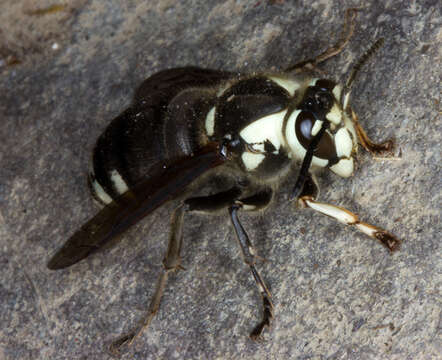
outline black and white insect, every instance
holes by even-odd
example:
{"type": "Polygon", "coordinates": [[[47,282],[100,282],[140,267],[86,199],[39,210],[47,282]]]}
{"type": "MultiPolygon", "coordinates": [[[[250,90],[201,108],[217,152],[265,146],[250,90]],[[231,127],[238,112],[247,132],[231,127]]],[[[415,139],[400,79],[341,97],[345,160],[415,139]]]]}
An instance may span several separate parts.
{"type": "Polygon", "coordinates": [[[178,68],[162,71],[145,80],[137,91],[132,105],[114,120],[99,138],[94,150],[89,182],[93,194],[97,200],[106,206],[71,237],[48,262],[48,269],[62,269],[74,264],[101,248],[136,222],[170,200],[177,201],[172,216],[168,248],[163,261],[164,267],[146,317],[138,327],[112,344],[114,349],[132,342],[152,320],[158,310],[169,275],[181,267],[182,232],[184,215],[193,212],[216,213],[226,212],[229,216],[241,249],[245,264],[249,267],[263,300],[263,319],[253,330],[250,336],[256,340],[273,319],[273,303],[271,294],[256,266],[257,255],[238,217],[238,212],[263,210],[270,204],[282,182],[292,176],[297,176],[290,200],[296,200],[301,207],[307,207],[347,224],[376,239],[390,251],[398,249],[400,242],[395,236],[378,227],[359,221],[356,215],[341,207],[316,201],[319,189],[313,174],[319,169],[329,169],[338,176],[347,177],[353,175],[358,139],[369,152],[376,153],[392,150],[392,141],[376,144],[369,140],[350,105],[349,96],[352,83],[358,70],[380,44],[378,40],[354,67],[346,83],[341,85],[320,75],[317,65],[340,52],[347,44],[354,30],[355,8],[347,11],[346,27],[339,42],[314,59],[297,64],[280,73],[264,73],[247,75],[192,67],[178,68]],[[199,193],[210,183],[212,193],[203,196],[199,193]]]}

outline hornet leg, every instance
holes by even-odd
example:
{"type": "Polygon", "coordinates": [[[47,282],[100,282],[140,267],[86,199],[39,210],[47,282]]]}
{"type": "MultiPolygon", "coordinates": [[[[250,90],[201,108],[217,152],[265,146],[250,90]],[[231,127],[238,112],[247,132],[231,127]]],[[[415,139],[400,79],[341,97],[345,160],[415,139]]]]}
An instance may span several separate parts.
{"type": "Polygon", "coordinates": [[[110,351],[114,354],[118,354],[123,346],[131,346],[136,339],[149,325],[155,316],[159,309],[162,297],[170,274],[178,270],[182,269],[180,255],[183,239],[182,232],[184,213],[194,211],[214,212],[231,205],[240,195],[242,191],[235,187],[227,191],[208,196],[196,197],[185,200],[183,204],[176,208],[171,217],[171,228],[168,246],[163,262],[163,270],[158,279],[156,288],[147,313],[137,326],[130,331],[113,342],[110,347],[110,351]]]}
{"type": "Polygon", "coordinates": [[[354,8],[346,9],[345,21],[344,28],[342,32],[341,37],[337,43],[333,46],[329,48],[319,55],[312,59],[300,62],[291,66],[284,70],[286,72],[293,72],[291,71],[299,72],[309,70],[314,70],[324,73],[315,66],[320,63],[340,53],[345,47],[348,43],[354,32],[355,24],[356,12],[361,9],[354,8]]]}
{"type": "Polygon", "coordinates": [[[381,143],[376,143],[371,140],[368,136],[365,131],[359,123],[357,115],[351,109],[352,116],[352,120],[354,124],[356,132],[362,146],[369,152],[373,155],[382,155],[386,153],[390,153],[394,147],[394,141],[391,139],[381,143]]]}
{"type": "Polygon", "coordinates": [[[168,246],[163,262],[163,270],[158,279],[155,292],[148,309],[147,315],[140,321],[139,325],[126,334],[122,336],[111,344],[110,349],[112,353],[118,353],[124,345],[130,346],[143,331],[147,328],[158,311],[165,288],[170,274],[182,268],[180,255],[182,243],[182,228],[184,213],[184,207],[182,204],[173,212],[171,220],[171,229],[168,246]]]}
{"type": "Polygon", "coordinates": [[[263,302],[263,319],[253,330],[250,335],[251,339],[256,340],[260,339],[263,331],[265,327],[269,327],[273,318],[273,309],[274,307],[271,294],[255,265],[257,258],[258,258],[246,232],[240,223],[237,212],[242,208],[246,209],[249,206],[260,206],[256,203],[264,204],[266,200],[270,202],[271,193],[262,193],[248,199],[244,199],[229,207],[229,213],[242,253],[244,261],[249,267],[262,298],[263,302]],[[256,202],[249,200],[259,200],[256,202]],[[267,199],[264,197],[270,195],[267,199]]]}
{"type": "Polygon", "coordinates": [[[307,207],[333,218],[338,221],[347,225],[353,226],[353,227],[367,235],[377,240],[391,252],[393,252],[399,249],[401,241],[392,234],[383,229],[373,225],[360,221],[359,220],[357,215],[342,207],[326,203],[316,202],[314,194],[318,192],[317,187],[310,176],[308,181],[305,186],[303,192],[298,199],[298,203],[303,207],[307,207]]]}

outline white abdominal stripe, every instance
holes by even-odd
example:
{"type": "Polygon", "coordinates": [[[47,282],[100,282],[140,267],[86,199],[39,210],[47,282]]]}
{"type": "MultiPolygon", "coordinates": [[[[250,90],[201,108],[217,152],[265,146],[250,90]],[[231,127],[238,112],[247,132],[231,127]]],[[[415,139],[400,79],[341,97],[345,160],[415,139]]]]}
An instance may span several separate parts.
{"type": "Polygon", "coordinates": [[[205,121],[205,126],[206,132],[208,136],[212,136],[214,135],[215,121],[215,112],[216,108],[214,107],[212,107],[208,113],[207,113],[205,121]]]}
{"type": "MultiPolygon", "coordinates": [[[[112,197],[109,195],[95,177],[94,172],[90,172],[90,181],[92,190],[98,200],[105,204],[109,204],[113,201],[112,197]]],[[[124,193],[129,190],[127,184],[119,173],[115,168],[108,173],[112,186],[115,192],[120,195],[124,193]]]]}
{"type": "Polygon", "coordinates": [[[115,169],[110,172],[110,178],[113,185],[114,189],[118,194],[122,194],[129,190],[129,189],[126,183],[120,174],[116,169],[115,169]]]}
{"type": "Polygon", "coordinates": [[[98,200],[105,204],[108,204],[112,202],[112,199],[108,194],[97,180],[92,176],[91,177],[91,188],[98,200]]]}

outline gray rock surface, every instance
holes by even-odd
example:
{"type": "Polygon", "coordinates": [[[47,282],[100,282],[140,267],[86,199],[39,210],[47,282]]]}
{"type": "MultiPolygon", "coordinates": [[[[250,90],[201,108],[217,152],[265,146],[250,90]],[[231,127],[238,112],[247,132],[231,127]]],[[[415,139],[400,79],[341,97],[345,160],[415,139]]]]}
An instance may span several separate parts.
{"type": "MultiPolygon", "coordinates": [[[[144,313],[153,290],[167,241],[169,205],[163,208],[130,230],[119,244],[68,269],[54,272],[45,269],[49,255],[97,210],[89,194],[85,177],[93,144],[108,122],[128,105],[135,87],[146,77],[162,69],[185,65],[245,71],[277,70],[321,52],[339,37],[345,9],[359,4],[353,1],[195,1],[127,1],[75,0],[52,8],[52,1],[15,0],[0,3],[0,217],[0,359],[110,359],[105,347],[116,337],[133,326],[144,313]]],[[[183,255],[184,270],[172,278],[159,313],[149,328],[121,358],[136,359],[437,359],[441,351],[440,315],[441,257],[440,246],[441,166],[441,11],[436,0],[420,1],[372,1],[358,16],[356,34],[344,52],[321,67],[338,79],[345,79],[345,72],[376,38],[385,37],[386,45],[362,73],[354,88],[352,103],[369,135],[376,139],[396,137],[396,160],[373,159],[361,150],[356,175],[346,180],[327,173],[321,176],[321,199],[350,208],[365,220],[389,229],[404,241],[400,251],[392,256],[375,242],[323,216],[307,211],[296,211],[284,201],[288,192],[278,195],[278,203],[262,216],[242,215],[242,219],[261,256],[269,261],[258,264],[272,291],[276,305],[274,325],[262,343],[254,343],[246,336],[261,317],[259,296],[241,257],[227,217],[189,217],[185,232],[186,244],[183,255]]]]}

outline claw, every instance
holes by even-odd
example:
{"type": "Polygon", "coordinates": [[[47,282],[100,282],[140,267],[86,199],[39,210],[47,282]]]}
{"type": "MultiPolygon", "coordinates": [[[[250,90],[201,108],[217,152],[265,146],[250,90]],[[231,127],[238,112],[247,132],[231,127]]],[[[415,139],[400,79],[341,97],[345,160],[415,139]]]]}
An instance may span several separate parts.
{"type": "Polygon", "coordinates": [[[374,237],[377,239],[386,247],[392,252],[397,251],[400,247],[401,241],[393,235],[385,231],[379,231],[374,234],[374,237]]]}

